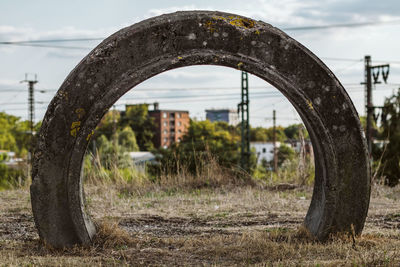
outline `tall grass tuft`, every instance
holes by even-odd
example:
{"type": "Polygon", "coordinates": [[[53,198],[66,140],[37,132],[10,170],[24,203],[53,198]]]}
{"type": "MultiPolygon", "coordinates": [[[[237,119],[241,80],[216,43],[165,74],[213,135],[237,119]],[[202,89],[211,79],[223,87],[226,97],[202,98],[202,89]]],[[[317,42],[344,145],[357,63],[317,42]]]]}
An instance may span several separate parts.
{"type": "Polygon", "coordinates": [[[226,186],[249,185],[256,185],[250,175],[242,171],[237,167],[228,168],[220,166],[215,156],[208,151],[195,154],[196,170],[191,170],[186,162],[182,161],[177,157],[170,160],[164,165],[156,165],[148,166],[145,172],[138,170],[132,162],[122,164],[108,161],[105,165],[98,152],[95,156],[91,154],[85,156],[84,163],[84,180],[86,184],[95,185],[108,185],[113,184],[119,188],[123,193],[130,194],[137,194],[141,195],[150,191],[169,191],[188,190],[204,188],[214,188],[226,186]]]}
{"type": "Polygon", "coordinates": [[[313,160],[310,156],[302,157],[300,156],[285,160],[280,167],[277,172],[270,170],[270,166],[264,166],[260,164],[255,171],[253,176],[257,179],[265,182],[270,185],[283,184],[281,183],[290,184],[304,186],[309,186],[313,184],[315,177],[315,168],[313,160]]]}
{"type": "Polygon", "coordinates": [[[14,167],[10,167],[3,163],[0,163],[0,190],[4,190],[18,188],[26,186],[31,183],[29,178],[28,180],[27,170],[27,166],[26,164],[22,164],[18,166],[14,167]]]}

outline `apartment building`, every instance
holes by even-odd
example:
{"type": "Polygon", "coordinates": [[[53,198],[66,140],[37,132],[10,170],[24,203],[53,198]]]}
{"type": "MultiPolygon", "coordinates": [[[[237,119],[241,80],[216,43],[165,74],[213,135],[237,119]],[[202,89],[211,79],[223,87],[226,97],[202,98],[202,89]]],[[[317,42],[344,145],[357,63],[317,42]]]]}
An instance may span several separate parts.
{"type": "Polygon", "coordinates": [[[149,116],[154,118],[154,121],[156,125],[156,130],[153,142],[156,148],[161,147],[165,148],[169,147],[172,143],[181,141],[183,136],[186,132],[189,126],[190,119],[189,118],[189,112],[181,110],[162,110],[158,109],[158,105],[154,104],[154,110],[149,110],[149,116]]]}

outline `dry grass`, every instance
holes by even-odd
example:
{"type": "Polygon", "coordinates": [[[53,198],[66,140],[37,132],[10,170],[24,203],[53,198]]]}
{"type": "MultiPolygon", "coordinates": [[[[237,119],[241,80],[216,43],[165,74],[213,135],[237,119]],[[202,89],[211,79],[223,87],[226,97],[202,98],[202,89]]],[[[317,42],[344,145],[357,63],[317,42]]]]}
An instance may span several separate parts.
{"type": "Polygon", "coordinates": [[[117,186],[91,186],[87,188],[87,196],[91,213],[100,226],[92,247],[77,247],[66,250],[53,250],[40,244],[34,226],[30,208],[29,195],[26,190],[1,191],[0,197],[0,265],[19,266],[29,265],[48,266],[86,266],[90,265],[103,266],[139,265],[146,266],[202,266],[206,265],[219,266],[249,265],[262,266],[400,266],[400,236],[398,230],[400,226],[400,208],[399,204],[400,188],[391,189],[380,187],[374,189],[370,212],[363,235],[355,238],[344,236],[334,236],[326,243],[315,242],[301,226],[311,195],[311,188],[302,188],[284,192],[267,190],[257,187],[247,186],[212,189],[207,188],[181,191],[158,191],[141,195],[132,195],[122,194],[117,186]]]}
{"type": "Polygon", "coordinates": [[[173,192],[177,191],[182,192],[186,192],[206,188],[231,188],[248,185],[253,186],[263,186],[261,181],[256,181],[246,172],[235,167],[231,169],[220,166],[215,156],[208,152],[198,157],[198,165],[195,173],[191,172],[186,164],[176,159],[171,164],[177,165],[173,167],[169,166],[159,169],[160,173],[155,178],[146,173],[137,171],[133,165],[123,168],[112,163],[107,164],[112,168],[109,170],[105,169],[100,160],[99,153],[94,159],[85,161],[85,184],[89,186],[116,186],[121,194],[142,196],[152,192],[173,192]],[[171,172],[171,169],[176,169],[178,172],[171,172]]]}

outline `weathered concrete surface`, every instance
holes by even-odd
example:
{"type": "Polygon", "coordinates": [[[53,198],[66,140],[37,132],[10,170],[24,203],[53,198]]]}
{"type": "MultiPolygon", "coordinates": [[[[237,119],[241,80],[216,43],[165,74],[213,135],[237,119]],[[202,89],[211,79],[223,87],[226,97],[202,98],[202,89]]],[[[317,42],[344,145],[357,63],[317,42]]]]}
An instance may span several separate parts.
{"type": "Polygon", "coordinates": [[[370,169],[365,143],[357,113],[347,93],[331,71],[313,54],[300,44],[279,30],[266,23],[226,13],[201,11],[175,13],[152,18],[123,29],[106,39],[83,59],[69,75],[48,107],[39,136],[38,146],[34,157],[33,178],[31,189],[32,206],[36,223],[41,239],[56,247],[67,247],[76,244],[89,244],[95,232],[95,227],[85,212],[82,194],[81,167],[86,148],[95,127],[108,109],[128,90],[143,81],[164,71],[186,66],[204,64],[225,66],[247,71],[273,84],[287,97],[300,114],[310,134],[315,152],[316,177],[312,201],[305,220],[306,227],[317,237],[323,241],[332,232],[350,230],[353,224],[356,234],[362,231],[368,209],[370,192],[370,169]]]}

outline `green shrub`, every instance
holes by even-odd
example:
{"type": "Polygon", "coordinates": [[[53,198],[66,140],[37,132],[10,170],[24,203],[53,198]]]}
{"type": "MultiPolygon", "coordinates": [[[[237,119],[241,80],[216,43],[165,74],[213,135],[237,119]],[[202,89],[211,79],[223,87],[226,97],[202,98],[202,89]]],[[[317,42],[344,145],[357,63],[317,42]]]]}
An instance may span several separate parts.
{"type": "Polygon", "coordinates": [[[0,190],[9,189],[22,186],[25,183],[26,179],[26,175],[22,169],[18,169],[10,167],[3,163],[0,163],[0,190]]]}

